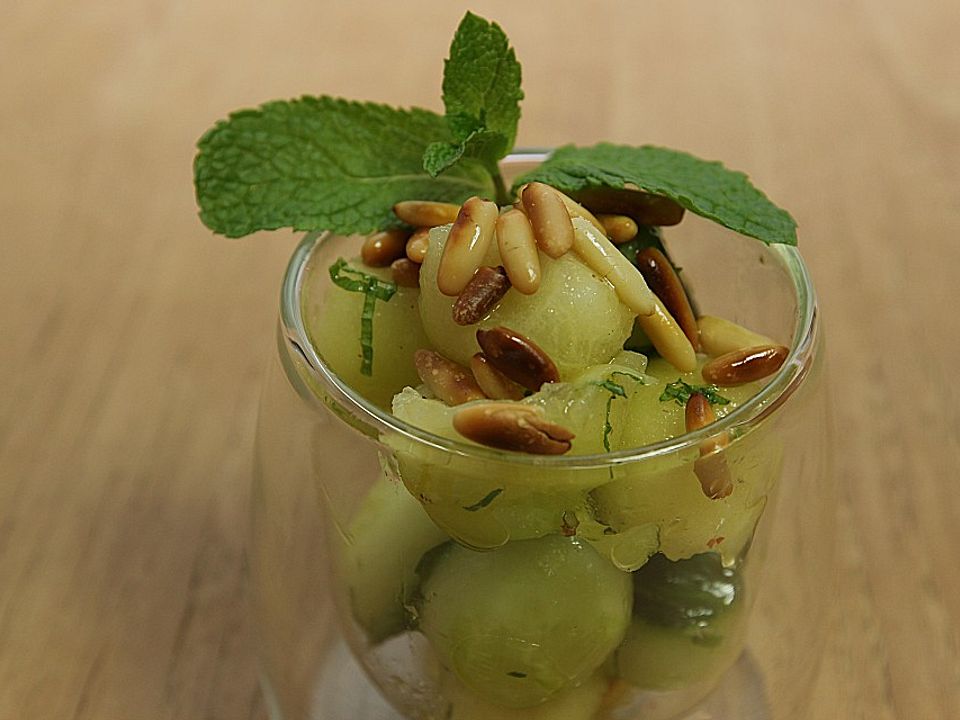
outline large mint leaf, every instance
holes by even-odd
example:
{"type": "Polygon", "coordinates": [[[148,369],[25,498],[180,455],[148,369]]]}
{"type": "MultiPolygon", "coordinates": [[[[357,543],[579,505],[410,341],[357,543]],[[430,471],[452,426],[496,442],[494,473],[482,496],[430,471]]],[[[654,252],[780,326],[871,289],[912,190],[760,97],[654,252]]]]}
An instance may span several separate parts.
{"type": "Polygon", "coordinates": [[[443,96],[448,123],[456,143],[463,143],[476,132],[488,131],[502,135],[501,142],[488,142],[484,151],[493,162],[507,154],[514,144],[520,113],[519,101],[524,97],[521,88],[521,68],[505,34],[498,25],[468,12],[461,21],[451,45],[449,58],[444,63],[443,96]]]}
{"type": "Polygon", "coordinates": [[[719,162],[704,161],[686,153],[653,146],[632,147],[602,143],[591,147],[581,148],[566,146],[557,150],[546,162],[517,180],[514,189],[529,181],[544,182],[566,192],[574,193],[589,187],[623,187],[625,183],[632,183],[646,191],[671,198],[690,211],[714,221],[732,230],[768,243],[797,244],[796,223],[789,213],[773,204],[760,190],[753,186],[745,174],[727,169],[719,162]]]}
{"type": "Polygon", "coordinates": [[[200,140],[194,166],[196,193],[202,221],[214,231],[235,238],[257,231],[289,227],[295,230],[329,230],[340,233],[364,233],[399,224],[390,207],[400,200],[419,199],[460,202],[473,195],[493,198],[494,190],[490,175],[477,161],[465,160],[439,178],[432,178],[423,168],[422,157],[430,142],[452,138],[444,117],[421,109],[402,110],[379,104],[351,102],[336,98],[306,96],[296,100],[270,102],[256,109],[237,112],[214,126],[200,140]]]}

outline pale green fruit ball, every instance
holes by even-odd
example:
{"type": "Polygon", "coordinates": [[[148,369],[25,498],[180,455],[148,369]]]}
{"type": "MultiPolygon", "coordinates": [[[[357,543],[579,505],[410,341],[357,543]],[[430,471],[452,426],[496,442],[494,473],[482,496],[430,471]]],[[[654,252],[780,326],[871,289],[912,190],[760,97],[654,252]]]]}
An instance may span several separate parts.
{"type": "MultiPolygon", "coordinates": [[[[419,499],[434,522],[460,543],[472,548],[485,549],[500,547],[509,541],[532,538],[561,531],[564,512],[584,511],[585,490],[579,486],[569,487],[555,477],[546,485],[542,478],[523,465],[502,464],[462,457],[406,442],[401,438],[390,438],[396,450],[400,477],[411,495],[419,499]]],[[[412,387],[395,396],[393,408],[395,416],[420,428],[444,437],[466,441],[452,428],[452,418],[459,408],[452,408],[437,400],[422,398],[412,387]]]]}
{"type": "MultiPolygon", "coordinates": [[[[766,504],[768,494],[779,476],[782,453],[778,440],[761,429],[737,440],[724,453],[734,486],[732,494],[725,498],[711,499],[706,496],[694,471],[696,450],[692,450],[688,461],[681,463],[648,463],[635,469],[627,465],[614,481],[595,489],[591,494],[597,517],[621,534],[636,528],[659,527],[660,551],[673,560],[688,558],[698,553],[718,552],[725,562],[732,562],[750,541],[766,504]]],[[[654,384],[637,388],[628,400],[621,441],[624,447],[637,447],[685,433],[684,408],[673,400],[661,401],[660,397],[666,385],[679,377],[691,384],[704,384],[700,371],[682,374],[660,358],[651,361],[647,369],[648,378],[656,378],[654,384]]],[[[763,383],[753,383],[739,387],[718,389],[731,403],[713,406],[719,418],[745,402],[763,383]]]]}
{"type": "Polygon", "coordinates": [[[348,590],[353,617],[364,630],[370,642],[375,644],[406,629],[410,616],[408,609],[411,598],[419,584],[416,568],[424,553],[448,540],[447,536],[430,520],[417,500],[410,496],[402,484],[382,476],[371,488],[347,528],[339,557],[340,567],[348,590]]]}
{"type": "Polygon", "coordinates": [[[703,687],[715,682],[741,653],[746,625],[746,611],[742,580],[736,570],[723,567],[716,555],[702,554],[681,562],[669,562],[662,556],[656,556],[633,576],[635,591],[634,621],[616,655],[617,675],[638,687],[655,690],[672,690],[698,685],[703,687]]]}
{"type": "Polygon", "coordinates": [[[543,704],[528,708],[510,708],[490,703],[463,686],[455,677],[450,677],[444,685],[444,692],[449,702],[449,720],[594,720],[601,705],[609,685],[608,681],[599,676],[593,676],[580,686],[559,693],[543,704]]]}
{"type": "Polygon", "coordinates": [[[466,686],[488,702],[515,708],[531,707],[543,703],[561,691],[583,684],[620,644],[630,620],[632,593],[630,574],[618,570],[586,544],[574,538],[551,536],[512,543],[491,552],[475,552],[456,545],[445,546],[436,557],[428,557],[429,572],[421,586],[420,627],[444,662],[466,686]]]}
{"type": "MultiPolygon", "coordinates": [[[[686,433],[684,414],[686,409],[674,400],[661,401],[660,397],[668,384],[680,379],[691,385],[705,385],[700,371],[708,358],[702,355],[698,357],[697,370],[683,374],[662,358],[656,357],[650,361],[646,371],[649,385],[639,389],[630,396],[627,420],[621,442],[622,448],[637,448],[686,433]]],[[[755,394],[764,385],[762,381],[735,387],[718,388],[719,394],[729,400],[729,404],[712,406],[718,418],[723,417],[755,394]]]]}
{"type": "MultiPolygon", "coordinates": [[[[364,397],[382,408],[389,409],[393,395],[407,385],[415,385],[420,382],[413,361],[414,351],[430,344],[423,331],[417,306],[419,290],[401,287],[389,301],[376,300],[373,324],[373,357],[372,376],[361,373],[361,319],[364,302],[364,293],[352,292],[326,282],[325,268],[317,268],[315,273],[322,273],[324,283],[317,280],[306,283],[303,292],[303,313],[308,336],[320,355],[334,372],[348,385],[364,397]]],[[[356,259],[349,262],[350,266],[385,280],[390,280],[390,270],[369,268],[356,259]]]]}
{"type": "MultiPolygon", "coordinates": [[[[533,340],[553,359],[565,380],[587,366],[606,362],[622,349],[624,341],[631,335],[634,315],[618,298],[612,286],[593,272],[571,251],[555,261],[541,253],[542,281],[538,291],[529,297],[511,288],[489,316],[476,325],[459,327],[452,319],[452,309],[455,299],[441,294],[436,284],[436,276],[448,229],[444,227],[431,231],[429,249],[421,270],[420,314],[425,331],[437,351],[462,364],[467,364],[473,354],[480,350],[475,337],[477,328],[505,326],[533,340]]],[[[501,264],[495,242],[485,259],[485,264],[495,266],[501,264]]]]}

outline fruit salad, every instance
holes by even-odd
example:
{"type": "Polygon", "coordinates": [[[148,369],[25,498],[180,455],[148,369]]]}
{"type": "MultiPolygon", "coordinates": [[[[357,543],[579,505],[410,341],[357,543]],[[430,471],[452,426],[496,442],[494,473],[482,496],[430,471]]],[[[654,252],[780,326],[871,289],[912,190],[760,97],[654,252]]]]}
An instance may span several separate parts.
{"type": "MultiPolygon", "coordinates": [[[[696,457],[672,457],[639,470],[612,466],[575,473],[525,462],[492,466],[487,458],[451,458],[400,435],[385,439],[385,472],[357,511],[337,563],[349,596],[346,611],[373,647],[405,632],[424,634],[446,671],[454,717],[509,717],[519,709],[542,708],[555,716],[554,702],[605,685],[576,717],[592,718],[613,688],[664,691],[708,686],[735,660],[742,646],[747,610],[740,570],[778,471],[778,448],[770,441],[743,447],[721,432],[700,442],[696,457]]],[[[706,428],[754,396],[787,358],[787,347],[722,318],[696,313],[665,249],[661,227],[649,224],[646,193],[619,194],[621,213],[598,213],[545,183],[520,184],[516,202],[502,207],[474,197],[457,207],[423,201],[398,203],[396,211],[411,228],[365,237],[356,256],[327,268],[333,282],[306,282],[303,303],[308,333],[325,362],[347,383],[409,425],[450,441],[519,458],[610,454],[633,450],[706,428]],[[354,284],[395,290],[374,312],[368,376],[358,329],[367,291],[354,284]],[[349,287],[335,279],[346,271],[351,279],[349,287]]]]}
{"type": "Polygon", "coordinates": [[[717,681],[741,653],[752,592],[744,574],[756,528],[778,477],[781,453],[775,437],[739,438],[719,422],[770,383],[791,354],[785,338],[770,338],[696,305],[696,278],[688,278],[670,256],[670,231],[690,212],[767,243],[796,243],[794,222],[740,174],[674,150],[605,144],[561,148],[507,186],[500,163],[513,144],[519,112],[519,66],[501,28],[469,13],[458,29],[444,73],[445,117],[326,98],[304,98],[235,114],[203,136],[196,164],[197,193],[204,222],[227,236],[286,226],[355,238],[350,252],[328,264],[309,263],[300,298],[308,338],[320,359],[358,401],[389,413],[404,431],[380,437],[382,474],[372,482],[346,527],[333,534],[335,576],[343,589],[340,610],[358,638],[358,653],[373,655],[400,636],[416,635],[429,647],[440,717],[463,720],[507,718],[598,719],[637,693],[703,691],[717,681]],[[629,458],[675,439],[678,449],[629,458]]]}

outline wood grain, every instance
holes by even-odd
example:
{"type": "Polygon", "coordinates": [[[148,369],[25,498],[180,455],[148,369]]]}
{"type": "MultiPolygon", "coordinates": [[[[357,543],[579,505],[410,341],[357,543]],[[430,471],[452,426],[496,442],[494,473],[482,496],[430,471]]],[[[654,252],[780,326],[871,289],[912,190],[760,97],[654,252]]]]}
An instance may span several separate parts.
{"type": "MultiPolygon", "coordinates": [[[[462,9],[442,3],[192,1],[8,2],[0,28],[0,212],[0,719],[263,718],[241,589],[250,453],[260,377],[270,347],[280,273],[296,239],[288,232],[236,242],[212,237],[196,220],[191,185],[193,142],[210,123],[235,108],[310,91],[439,109],[441,60],[462,9]]],[[[814,0],[804,3],[608,2],[558,2],[549,14],[531,4],[476,2],[473,8],[505,26],[524,64],[526,98],[519,142],[534,145],[607,140],[683,147],[743,169],[796,215],[826,313],[837,438],[837,482],[842,483],[841,532],[843,591],[836,600],[839,623],[811,709],[817,718],[960,718],[960,495],[955,488],[960,456],[960,394],[954,381],[960,338],[956,270],[960,263],[960,5],[949,0],[814,0]]]]}

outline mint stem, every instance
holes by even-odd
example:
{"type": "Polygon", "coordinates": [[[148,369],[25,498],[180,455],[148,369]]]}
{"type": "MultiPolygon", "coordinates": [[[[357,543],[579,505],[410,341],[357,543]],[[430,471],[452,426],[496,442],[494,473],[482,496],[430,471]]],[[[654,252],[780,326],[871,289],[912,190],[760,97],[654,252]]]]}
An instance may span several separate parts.
{"type": "Polygon", "coordinates": [[[491,171],[495,192],[495,199],[498,205],[502,206],[511,204],[513,197],[508,191],[499,169],[491,171]]]}

